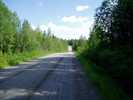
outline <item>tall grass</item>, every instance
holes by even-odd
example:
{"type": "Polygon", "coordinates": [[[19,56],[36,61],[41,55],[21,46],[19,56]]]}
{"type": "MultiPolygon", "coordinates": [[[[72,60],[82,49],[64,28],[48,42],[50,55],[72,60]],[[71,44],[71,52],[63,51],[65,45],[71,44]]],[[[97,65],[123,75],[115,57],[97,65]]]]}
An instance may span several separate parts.
{"type": "Polygon", "coordinates": [[[3,68],[7,66],[14,65],[18,64],[24,61],[30,60],[31,59],[36,58],[40,56],[46,55],[54,52],[50,51],[47,51],[39,50],[40,51],[35,51],[27,52],[19,53],[11,54],[13,53],[4,54],[0,53],[0,68],[3,68]]]}
{"type": "Polygon", "coordinates": [[[98,89],[102,96],[103,96],[104,100],[133,100],[115,83],[114,82],[111,77],[110,77],[105,73],[103,73],[103,71],[97,67],[97,65],[91,62],[82,55],[77,54],[77,56],[79,60],[83,66],[83,68],[88,78],[91,79],[94,84],[98,89]]]}

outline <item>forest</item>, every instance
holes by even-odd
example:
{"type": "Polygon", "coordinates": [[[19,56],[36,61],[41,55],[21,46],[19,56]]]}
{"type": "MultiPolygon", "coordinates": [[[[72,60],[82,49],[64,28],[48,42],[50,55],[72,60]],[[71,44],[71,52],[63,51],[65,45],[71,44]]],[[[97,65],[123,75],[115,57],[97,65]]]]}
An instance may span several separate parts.
{"type": "Polygon", "coordinates": [[[133,0],[103,0],[101,6],[96,9],[95,18],[94,24],[88,39],[82,37],[78,40],[70,40],[66,41],[58,38],[53,35],[50,28],[46,31],[42,32],[39,28],[33,29],[32,28],[28,20],[21,21],[16,13],[11,11],[3,2],[4,1],[0,0],[0,68],[7,66],[18,64],[24,61],[44,55],[51,53],[59,52],[63,52],[67,50],[68,44],[72,46],[75,51],[77,56],[81,63],[84,67],[83,69],[86,73],[86,74],[93,82],[98,88],[102,95],[105,96],[105,100],[133,100],[133,0]]]}
{"type": "Polygon", "coordinates": [[[38,56],[54,52],[62,52],[67,50],[67,42],[52,35],[52,33],[50,27],[47,31],[42,32],[39,28],[35,28],[37,29],[33,30],[28,20],[20,21],[20,20],[16,13],[11,11],[3,2],[4,1],[0,0],[0,68],[2,68],[5,66],[17,64],[23,61],[33,58],[38,57],[38,56]]]}
{"type": "Polygon", "coordinates": [[[106,100],[132,100],[127,98],[129,97],[124,97],[125,94],[132,97],[133,93],[133,0],[104,0],[99,8],[97,8],[95,16],[95,21],[92,31],[91,29],[91,34],[89,38],[85,43],[81,45],[80,43],[76,45],[77,56],[86,67],[84,68],[86,72],[92,79],[102,92],[103,95],[107,97],[106,100]],[[113,84],[116,84],[117,89],[113,87],[113,84]],[[125,92],[119,94],[118,91],[120,92],[124,91],[125,92]]]}

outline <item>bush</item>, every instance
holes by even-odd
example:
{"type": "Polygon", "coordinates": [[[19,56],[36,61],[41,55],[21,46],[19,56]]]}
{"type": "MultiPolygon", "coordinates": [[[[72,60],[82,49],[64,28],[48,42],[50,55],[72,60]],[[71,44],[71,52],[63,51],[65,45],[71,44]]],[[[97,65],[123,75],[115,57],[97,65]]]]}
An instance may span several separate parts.
{"type": "Polygon", "coordinates": [[[12,53],[6,54],[2,54],[1,52],[0,57],[0,68],[2,68],[9,65],[15,65],[20,63],[21,62],[29,60],[37,57],[51,53],[53,52],[49,51],[38,50],[38,51],[25,52],[21,53],[17,53],[13,54],[12,53]]]}
{"type": "Polygon", "coordinates": [[[132,52],[131,50],[127,50],[126,48],[113,49],[107,48],[102,48],[98,47],[100,48],[90,48],[87,50],[82,51],[80,54],[83,57],[89,61],[89,60],[98,66],[97,68],[95,65],[95,70],[98,70],[102,72],[102,73],[106,73],[109,76],[113,78],[116,82],[118,84],[123,87],[124,90],[130,94],[132,94],[133,92],[132,87],[133,89],[132,83],[133,85],[133,59],[132,52]]]}
{"type": "Polygon", "coordinates": [[[8,64],[10,65],[14,65],[19,64],[21,60],[20,59],[19,55],[15,54],[11,54],[7,56],[8,60],[8,64]]]}
{"type": "Polygon", "coordinates": [[[0,54],[0,68],[4,68],[3,67],[8,65],[8,63],[6,57],[4,55],[0,54]]]}

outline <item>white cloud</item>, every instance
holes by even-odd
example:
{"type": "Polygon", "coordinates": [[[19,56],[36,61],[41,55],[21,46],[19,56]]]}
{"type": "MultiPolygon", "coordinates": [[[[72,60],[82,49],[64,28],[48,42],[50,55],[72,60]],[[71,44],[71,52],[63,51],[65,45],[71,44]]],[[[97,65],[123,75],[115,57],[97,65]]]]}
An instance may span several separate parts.
{"type": "Polygon", "coordinates": [[[76,7],[76,11],[80,12],[83,11],[87,10],[89,7],[88,5],[79,5],[76,7]]]}
{"type": "MultiPolygon", "coordinates": [[[[48,28],[51,28],[52,34],[60,38],[67,39],[79,39],[81,35],[82,36],[83,36],[87,38],[88,38],[90,33],[90,29],[92,28],[93,24],[93,20],[84,18],[82,19],[81,17],[80,21],[78,18],[78,21],[74,19],[78,17],[73,17],[71,18],[75,21],[68,21],[67,19],[67,22],[80,22],[78,23],[72,23],[73,26],[69,26],[69,25],[64,23],[63,25],[59,25],[52,22],[47,23],[49,24],[44,24],[39,26],[42,31],[45,31],[43,30],[47,31],[48,28]],[[78,26],[76,25],[79,24],[78,26]]],[[[32,26],[35,30],[35,26],[33,25],[32,26]]]]}
{"type": "Polygon", "coordinates": [[[64,16],[62,19],[63,23],[64,22],[74,23],[81,22],[79,23],[84,22],[88,20],[88,17],[78,16],[64,16]]]}
{"type": "MultiPolygon", "coordinates": [[[[67,25],[58,25],[52,22],[49,22],[49,23],[45,25],[41,25],[39,26],[42,31],[46,30],[46,32],[48,28],[51,28],[52,34],[60,38],[67,39],[79,39],[81,35],[82,36],[83,36],[87,38],[88,38],[90,33],[90,28],[92,27],[93,21],[91,20],[88,21],[80,24],[80,26],[71,27],[67,25]]],[[[33,24],[32,26],[35,28],[35,27],[33,24]]]]}
{"type": "Polygon", "coordinates": [[[39,26],[40,30],[42,30],[43,31],[48,29],[49,28],[45,25],[41,25],[39,26]]]}
{"type": "Polygon", "coordinates": [[[32,29],[35,30],[36,28],[36,26],[32,24],[31,25],[32,29]]]}

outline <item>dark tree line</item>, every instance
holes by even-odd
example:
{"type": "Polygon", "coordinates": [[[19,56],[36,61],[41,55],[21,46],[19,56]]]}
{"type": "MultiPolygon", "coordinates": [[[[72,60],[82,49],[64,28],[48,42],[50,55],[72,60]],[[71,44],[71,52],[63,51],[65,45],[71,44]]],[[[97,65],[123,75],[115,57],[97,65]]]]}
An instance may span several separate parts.
{"type": "Polygon", "coordinates": [[[133,1],[131,0],[105,0],[102,4],[102,6],[98,8],[96,14],[95,19],[96,19],[95,23],[95,27],[99,27],[103,31],[102,34],[98,34],[102,36],[102,39],[106,40],[106,42],[111,43],[114,47],[114,45],[118,46],[120,45],[124,45],[133,46],[131,45],[133,41],[132,31],[133,33],[132,27],[133,19],[132,21],[133,17],[133,1]]]}
{"type": "Polygon", "coordinates": [[[84,49],[85,47],[86,45],[87,47],[87,39],[84,37],[82,35],[79,39],[75,39],[67,40],[68,44],[73,47],[72,48],[73,51],[77,51],[79,47],[80,48],[84,49]]]}
{"type": "Polygon", "coordinates": [[[96,10],[95,19],[95,23],[89,39],[88,40],[87,46],[85,50],[81,50],[79,49],[81,56],[85,57],[84,58],[89,60],[93,62],[97,65],[98,65],[102,72],[107,74],[113,78],[116,82],[118,84],[122,86],[122,87],[127,93],[132,94],[133,94],[133,85],[132,87],[133,81],[133,34],[133,0],[105,0],[101,3],[103,4],[96,10]]]}
{"type": "Polygon", "coordinates": [[[40,31],[40,29],[38,28],[35,30],[32,29],[30,23],[26,20],[25,19],[22,23],[19,19],[19,18],[16,13],[10,11],[7,7],[3,2],[4,1],[0,0],[0,52],[4,54],[5,53],[13,53],[29,51],[38,50],[43,49],[41,50],[52,51],[62,51],[66,49],[67,48],[67,44],[66,41],[59,39],[54,36],[51,35],[51,31],[48,31],[48,33],[40,31]]]}

